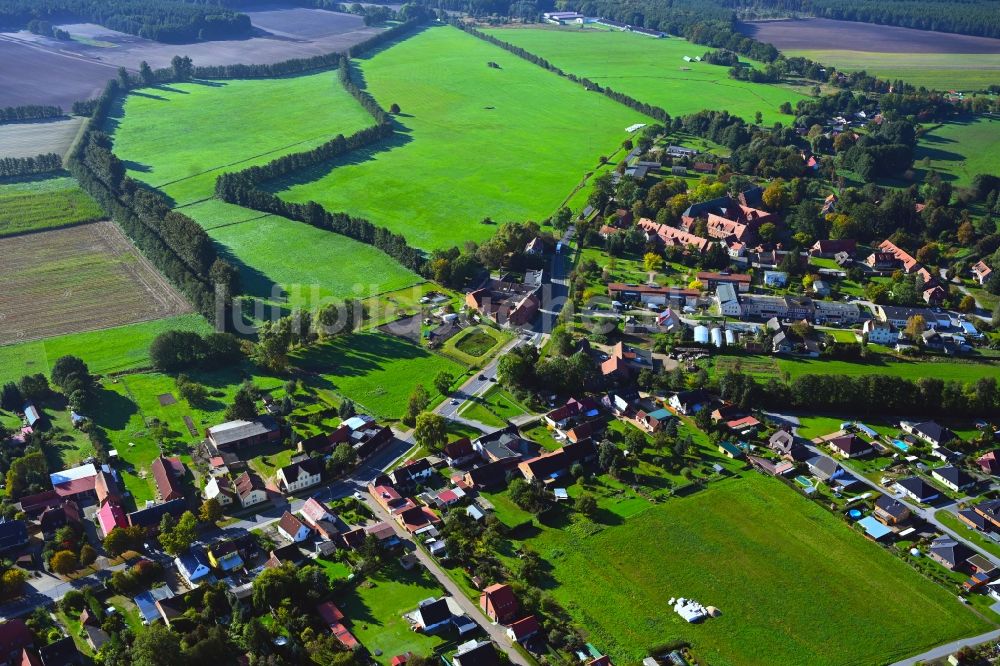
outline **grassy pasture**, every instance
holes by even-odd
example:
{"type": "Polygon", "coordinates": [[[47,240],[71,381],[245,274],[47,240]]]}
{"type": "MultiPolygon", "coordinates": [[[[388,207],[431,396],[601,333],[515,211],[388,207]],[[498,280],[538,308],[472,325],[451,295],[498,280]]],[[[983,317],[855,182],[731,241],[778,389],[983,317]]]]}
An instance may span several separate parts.
{"type": "Polygon", "coordinates": [[[619,663],[637,663],[654,646],[676,641],[689,641],[698,657],[711,664],[862,664],[889,662],[948,640],[985,631],[991,626],[958,603],[953,593],[932,584],[818,506],[771,479],[754,475],[712,485],[709,489],[639,511],[608,515],[596,530],[554,519],[552,526],[540,521],[537,535],[527,541],[551,567],[552,593],[589,632],[589,639],[619,663]],[[666,604],[674,596],[690,597],[719,608],[722,616],[697,625],[686,624],[666,604]]]}
{"type": "Polygon", "coordinates": [[[543,218],[553,213],[600,156],[614,153],[627,136],[624,129],[635,122],[649,122],[644,116],[545,71],[513,55],[451,27],[433,27],[356,62],[371,94],[385,107],[397,102],[403,112],[396,118],[399,134],[382,144],[271,184],[271,188],[292,202],[317,201],[329,210],[345,210],[404,234],[410,243],[425,249],[453,246],[467,239],[482,241],[493,234],[496,227],[480,223],[487,216],[498,222],[543,218]],[[487,67],[489,61],[499,63],[500,69],[487,67]]]}
{"type": "Polygon", "coordinates": [[[976,174],[1000,174],[1000,118],[976,117],[946,123],[935,127],[920,138],[915,156],[915,165],[925,168],[925,160],[929,160],[929,168],[940,173],[943,178],[951,180],[955,185],[968,186],[976,174]]]}
{"type": "Polygon", "coordinates": [[[314,346],[293,355],[291,363],[306,370],[317,372],[322,381],[317,380],[319,387],[332,389],[358,403],[365,411],[382,418],[398,419],[404,417],[409,395],[418,384],[423,384],[431,396],[432,403],[441,399],[433,385],[433,379],[438,372],[444,370],[459,378],[465,374],[465,368],[445,357],[431,352],[400,338],[376,332],[365,332],[339,338],[314,346]]]}
{"type": "Polygon", "coordinates": [[[1000,54],[938,53],[891,53],[830,49],[812,50],[788,50],[785,55],[806,57],[844,71],[863,70],[884,79],[893,80],[901,79],[915,86],[923,86],[931,89],[969,91],[981,90],[995,83],[1000,75],[1000,54]]]}
{"type": "Polygon", "coordinates": [[[679,38],[654,39],[621,31],[607,32],[572,29],[501,29],[487,30],[491,34],[546,59],[562,70],[622,92],[642,101],[660,106],[674,117],[708,109],[727,110],[752,122],[757,111],[763,114],[764,123],[769,125],[779,121],[787,125],[791,117],[781,115],[777,110],[785,100],[794,104],[805,95],[784,87],[738,81],[728,77],[728,68],[701,62],[684,62],[683,57],[701,56],[710,49],[679,38]]]}
{"type": "Polygon", "coordinates": [[[189,330],[204,334],[211,331],[211,327],[204,318],[196,314],[187,314],[101,330],[52,337],[40,340],[0,346],[0,382],[18,379],[25,374],[41,372],[48,375],[51,364],[61,356],[69,354],[81,357],[88,365],[92,372],[100,374],[117,372],[149,366],[148,348],[153,339],[159,334],[168,330],[189,330]]]}
{"type": "Polygon", "coordinates": [[[420,279],[371,246],[285,218],[268,215],[213,199],[215,178],[220,174],[262,164],[283,155],[311,149],[339,133],[350,134],[372,123],[370,116],[341,87],[333,70],[306,76],[260,80],[204,81],[142,89],[129,95],[110,124],[115,136],[115,153],[126,162],[131,176],[160,189],[174,200],[180,211],[198,221],[239,269],[245,290],[252,297],[290,306],[310,306],[334,296],[368,295],[413,284],[420,279]]]}
{"type": "Polygon", "coordinates": [[[103,212],[94,200],[75,184],[73,178],[58,176],[53,178],[12,182],[0,184],[0,237],[97,220],[103,217],[103,212]]]}
{"type": "Polygon", "coordinates": [[[13,342],[132,323],[188,312],[191,308],[176,291],[135,249],[116,225],[109,221],[0,239],[0,280],[6,293],[4,318],[0,321],[0,342],[13,342]]]}
{"type": "Polygon", "coordinates": [[[907,378],[915,381],[923,377],[927,377],[945,380],[972,381],[986,377],[996,377],[1000,369],[1000,364],[989,362],[967,362],[944,360],[903,360],[885,355],[876,355],[873,361],[859,363],[844,361],[797,358],[779,358],[778,364],[781,371],[789,373],[792,378],[805,374],[834,374],[854,376],[877,374],[907,378]]]}
{"type": "Polygon", "coordinates": [[[442,353],[453,357],[460,362],[470,365],[482,364],[491,353],[495,351],[510,339],[510,335],[488,326],[475,326],[461,332],[444,343],[441,349],[442,353]]]}

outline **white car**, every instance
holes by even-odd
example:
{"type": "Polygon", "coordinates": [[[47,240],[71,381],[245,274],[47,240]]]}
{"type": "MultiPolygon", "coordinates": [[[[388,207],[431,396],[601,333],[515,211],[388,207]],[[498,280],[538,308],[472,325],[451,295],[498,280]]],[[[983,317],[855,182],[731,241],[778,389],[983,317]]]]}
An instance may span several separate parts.
{"type": "Polygon", "coordinates": [[[352,495],[354,499],[358,500],[359,501],[364,501],[364,497],[362,493],[358,491],[355,491],[352,495]]]}

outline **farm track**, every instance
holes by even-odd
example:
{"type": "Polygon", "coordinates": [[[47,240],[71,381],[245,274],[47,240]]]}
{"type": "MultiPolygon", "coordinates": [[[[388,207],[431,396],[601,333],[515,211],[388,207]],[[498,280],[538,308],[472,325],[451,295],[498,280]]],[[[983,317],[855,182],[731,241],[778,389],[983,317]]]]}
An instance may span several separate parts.
{"type": "Polygon", "coordinates": [[[192,311],[191,307],[181,296],[130,243],[113,223],[105,221],[35,234],[0,239],[0,254],[6,258],[0,267],[0,281],[6,286],[0,296],[0,344],[23,341],[156,319],[192,311]]]}

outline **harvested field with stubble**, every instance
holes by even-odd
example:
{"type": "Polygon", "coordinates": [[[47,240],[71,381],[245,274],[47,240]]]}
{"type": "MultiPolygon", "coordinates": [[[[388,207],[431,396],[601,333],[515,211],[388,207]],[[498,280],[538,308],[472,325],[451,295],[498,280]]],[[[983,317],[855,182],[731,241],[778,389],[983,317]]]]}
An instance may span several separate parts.
{"type": "Polygon", "coordinates": [[[100,222],[70,228],[0,239],[0,284],[4,285],[0,298],[0,344],[22,341],[81,331],[85,331],[166,317],[191,311],[191,307],[181,296],[138,252],[116,225],[110,222],[100,222]]]}
{"type": "Polygon", "coordinates": [[[8,123],[0,124],[0,157],[33,157],[40,154],[54,153],[64,155],[76,136],[83,121],[83,117],[69,117],[36,122],[8,123]]]}
{"type": "Polygon", "coordinates": [[[805,20],[767,21],[739,24],[740,32],[773,44],[789,56],[802,56],[845,71],[862,70],[885,79],[901,79],[913,85],[943,90],[979,90],[997,82],[1000,71],[1000,40],[984,37],[945,33],[890,26],[818,18],[805,20]]]}

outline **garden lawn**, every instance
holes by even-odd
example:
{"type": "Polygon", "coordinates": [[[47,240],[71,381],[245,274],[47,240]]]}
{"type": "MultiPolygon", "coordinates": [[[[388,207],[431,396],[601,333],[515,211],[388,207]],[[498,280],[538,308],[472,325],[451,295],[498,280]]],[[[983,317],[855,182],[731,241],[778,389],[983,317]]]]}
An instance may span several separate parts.
{"type": "Polygon", "coordinates": [[[292,356],[292,364],[305,370],[319,373],[321,380],[318,384],[320,388],[329,388],[357,403],[364,411],[381,418],[400,419],[405,415],[409,395],[418,384],[423,384],[430,395],[432,404],[442,399],[432,384],[437,372],[446,371],[457,377],[465,375],[465,368],[445,357],[428,351],[401,338],[376,332],[364,332],[341,337],[311,347],[292,356]]]}
{"type": "Polygon", "coordinates": [[[589,633],[589,639],[617,663],[637,663],[655,646],[688,640],[699,659],[719,666],[754,663],[783,664],[868,664],[889,662],[959,637],[978,634],[993,627],[957,602],[954,593],[931,583],[823,509],[773,479],[752,475],[716,483],[689,497],[672,499],[625,519],[612,519],[602,531],[542,526],[539,535],[527,541],[552,567],[552,593],[589,633]],[[696,625],[687,624],[667,606],[668,598],[682,595],[719,608],[723,615],[696,625]]]}
{"type": "Polygon", "coordinates": [[[936,53],[900,53],[826,49],[822,50],[791,50],[784,53],[791,57],[806,57],[844,71],[864,70],[870,74],[888,80],[901,79],[910,84],[940,90],[956,90],[967,91],[982,90],[995,83],[1000,75],[1000,54],[936,53]]]}
{"type": "Polygon", "coordinates": [[[496,350],[510,339],[510,335],[487,326],[475,326],[464,330],[445,342],[440,351],[468,365],[480,365],[496,350]]]}
{"type": "Polygon", "coordinates": [[[408,572],[399,567],[395,567],[390,571],[378,572],[334,600],[345,615],[348,622],[348,628],[372,655],[379,654],[375,660],[383,664],[389,663],[394,656],[412,651],[417,654],[427,655],[445,644],[445,638],[413,632],[408,622],[402,615],[415,609],[421,600],[442,595],[442,589],[421,566],[408,572]]]}
{"type": "Polygon", "coordinates": [[[6,183],[0,183],[0,237],[14,234],[40,230],[97,220],[103,218],[103,212],[96,202],[77,185],[75,180],[69,177],[57,176],[45,179],[37,179],[6,183]]]}
{"type": "Polygon", "coordinates": [[[598,165],[600,156],[615,153],[627,136],[625,127],[651,119],[454,28],[432,27],[356,62],[371,94],[386,108],[398,103],[397,135],[377,145],[271,184],[271,189],[292,202],[317,201],[330,211],[347,211],[404,235],[412,245],[425,249],[456,246],[466,240],[485,241],[497,228],[480,222],[488,216],[497,222],[545,218],[554,213],[586,173],[598,165]]]}
{"type": "Polygon", "coordinates": [[[64,335],[35,341],[0,346],[0,383],[17,379],[26,374],[42,373],[48,376],[51,364],[61,356],[71,354],[82,358],[94,374],[105,374],[146,367],[150,364],[148,350],[153,339],[159,334],[168,330],[181,330],[194,331],[204,335],[213,329],[204,318],[196,314],[187,314],[167,318],[101,330],[64,335]]]}
{"type": "Polygon", "coordinates": [[[485,31],[499,39],[511,43],[547,60],[564,71],[628,95],[640,101],[662,107],[673,117],[694,113],[705,109],[726,110],[753,123],[756,111],[762,112],[765,126],[778,122],[789,125],[793,117],[780,114],[777,109],[787,100],[794,106],[804,95],[780,86],[745,82],[729,78],[727,67],[700,62],[684,62],[683,56],[699,57],[713,49],[678,38],[653,39],[631,33],[548,29],[497,28],[485,31]]]}
{"type": "Polygon", "coordinates": [[[278,79],[202,81],[141,89],[130,94],[109,124],[115,138],[115,154],[125,161],[131,176],[161,190],[174,200],[180,211],[199,222],[219,246],[223,255],[239,268],[244,290],[248,295],[293,306],[311,307],[331,297],[366,296],[420,282],[420,278],[371,246],[279,216],[268,215],[213,199],[215,180],[220,174],[260,165],[286,154],[310,150],[341,133],[348,135],[373,123],[371,117],[341,86],[334,70],[316,74],[278,79]]]}
{"type": "Polygon", "coordinates": [[[960,186],[970,186],[974,175],[1000,173],[1000,118],[977,117],[949,122],[936,127],[919,139],[915,157],[915,164],[924,168],[924,159],[930,159],[930,168],[939,173],[945,178],[960,186]]]}

